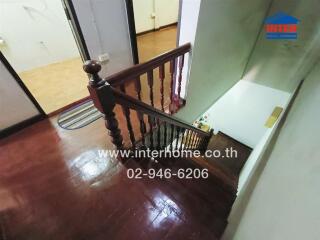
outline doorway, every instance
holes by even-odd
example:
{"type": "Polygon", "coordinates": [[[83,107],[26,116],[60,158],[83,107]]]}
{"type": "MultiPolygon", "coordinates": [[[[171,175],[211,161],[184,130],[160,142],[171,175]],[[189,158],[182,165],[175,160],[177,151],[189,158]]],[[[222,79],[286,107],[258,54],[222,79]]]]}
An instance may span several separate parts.
{"type": "Polygon", "coordinates": [[[82,70],[82,61],[77,44],[67,19],[61,0],[31,0],[29,1],[2,1],[0,7],[0,49],[3,54],[40,105],[47,114],[51,113],[88,96],[87,85],[88,77],[82,70]]]}
{"type": "Polygon", "coordinates": [[[140,63],[147,61],[161,54],[177,47],[177,41],[179,10],[179,0],[132,0],[134,19],[130,19],[134,22],[138,54],[140,63]]]}

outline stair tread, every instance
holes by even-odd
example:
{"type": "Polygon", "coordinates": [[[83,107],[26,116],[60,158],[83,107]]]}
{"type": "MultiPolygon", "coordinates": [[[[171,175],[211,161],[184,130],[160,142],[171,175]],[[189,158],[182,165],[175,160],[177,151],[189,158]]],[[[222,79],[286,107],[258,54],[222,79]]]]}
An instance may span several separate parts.
{"type": "Polygon", "coordinates": [[[217,133],[219,134],[213,135],[208,145],[208,150],[218,150],[224,153],[226,148],[230,149],[231,148],[237,151],[237,156],[227,157],[223,156],[218,158],[213,157],[207,158],[208,161],[218,166],[231,174],[236,178],[238,178],[243,167],[245,163],[253,149],[243,144],[229,136],[221,132],[217,133]]]}

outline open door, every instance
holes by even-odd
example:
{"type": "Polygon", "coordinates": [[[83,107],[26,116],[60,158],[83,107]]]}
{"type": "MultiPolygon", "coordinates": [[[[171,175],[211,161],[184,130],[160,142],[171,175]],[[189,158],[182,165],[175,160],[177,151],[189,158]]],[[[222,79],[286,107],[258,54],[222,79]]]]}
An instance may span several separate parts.
{"type": "Polygon", "coordinates": [[[128,19],[128,14],[125,1],[113,0],[104,1],[98,0],[84,0],[80,1],[72,0],[63,0],[63,2],[66,12],[76,38],[84,60],[92,59],[101,61],[102,67],[102,76],[105,77],[129,67],[136,63],[135,59],[137,56],[135,52],[136,47],[132,41],[130,34],[131,30],[128,19]]]}

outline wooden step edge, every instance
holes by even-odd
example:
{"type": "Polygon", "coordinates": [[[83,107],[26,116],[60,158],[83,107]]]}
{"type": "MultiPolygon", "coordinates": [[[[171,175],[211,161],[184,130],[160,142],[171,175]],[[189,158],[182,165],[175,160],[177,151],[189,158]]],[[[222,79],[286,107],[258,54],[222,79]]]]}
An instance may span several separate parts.
{"type": "Polygon", "coordinates": [[[223,169],[219,166],[215,164],[214,166],[212,162],[208,162],[204,157],[194,157],[190,159],[203,167],[208,169],[210,173],[211,173],[220,179],[227,185],[231,188],[236,192],[237,190],[237,185],[238,181],[236,177],[230,173],[228,173],[223,169]]]}

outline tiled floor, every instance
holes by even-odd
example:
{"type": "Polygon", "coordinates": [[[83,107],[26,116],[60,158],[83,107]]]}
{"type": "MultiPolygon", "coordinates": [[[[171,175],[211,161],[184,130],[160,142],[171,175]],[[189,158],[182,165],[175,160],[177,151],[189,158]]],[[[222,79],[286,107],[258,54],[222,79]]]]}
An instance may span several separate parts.
{"type": "MultiPolygon", "coordinates": [[[[22,80],[40,104],[46,113],[50,113],[67,105],[85,97],[88,96],[87,84],[88,80],[87,76],[82,69],[82,62],[80,58],[70,59],[63,62],[57,63],[27,71],[19,73],[22,80]]],[[[169,27],[155,32],[151,32],[137,37],[139,56],[140,62],[143,62],[160,54],[176,47],[176,40],[177,28],[175,27],[169,27]]]]}

